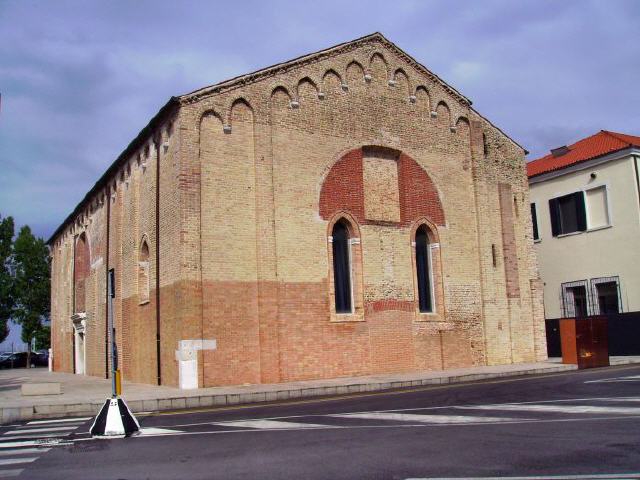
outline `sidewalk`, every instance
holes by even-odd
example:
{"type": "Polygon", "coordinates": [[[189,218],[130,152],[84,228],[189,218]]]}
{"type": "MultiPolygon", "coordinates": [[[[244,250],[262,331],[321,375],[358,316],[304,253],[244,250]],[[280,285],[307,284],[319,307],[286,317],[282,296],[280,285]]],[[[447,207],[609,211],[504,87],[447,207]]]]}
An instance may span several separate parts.
{"type": "MultiPolygon", "coordinates": [[[[132,412],[147,412],[253,403],[363,392],[379,391],[397,388],[426,385],[457,383],[500,377],[510,377],[575,370],[576,365],[564,365],[556,358],[546,362],[467,368],[439,371],[422,372],[304,381],[276,384],[250,385],[183,390],[171,387],[139,384],[124,382],[123,396],[132,412]]],[[[43,368],[5,370],[0,371],[0,423],[41,418],[72,416],[94,416],[111,393],[111,380],[64,373],[49,372],[43,368]],[[56,382],[61,384],[62,394],[56,395],[21,396],[21,384],[56,382]]],[[[630,363],[640,363],[640,357],[611,357],[611,364],[630,363]]]]}

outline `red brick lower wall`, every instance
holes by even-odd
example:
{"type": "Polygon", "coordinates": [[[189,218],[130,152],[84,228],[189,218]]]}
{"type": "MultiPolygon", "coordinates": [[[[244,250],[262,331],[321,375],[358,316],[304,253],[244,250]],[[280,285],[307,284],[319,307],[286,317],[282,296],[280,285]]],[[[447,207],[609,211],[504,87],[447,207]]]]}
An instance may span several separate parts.
{"type": "Polygon", "coordinates": [[[365,322],[330,322],[327,283],[280,284],[278,288],[274,283],[255,284],[235,282],[207,282],[204,286],[204,338],[217,340],[217,350],[204,352],[204,386],[303,380],[384,373],[395,373],[422,370],[438,370],[473,365],[469,344],[463,332],[455,330],[441,333],[435,328],[426,328],[428,322],[415,322],[415,307],[413,302],[400,302],[393,300],[376,301],[365,305],[365,322]],[[279,299],[276,305],[258,301],[258,292],[270,299],[279,299]],[[259,305],[263,306],[258,316],[259,305]]]}
{"type": "MultiPolygon", "coordinates": [[[[200,325],[183,325],[176,297],[180,292],[191,291],[197,287],[181,284],[161,289],[161,330],[162,384],[178,386],[178,378],[175,352],[181,338],[181,331],[202,332],[202,339],[216,339],[218,349],[201,353],[203,375],[199,383],[204,387],[250,383],[280,382],[387,373],[394,373],[473,366],[470,344],[464,330],[439,331],[427,322],[415,322],[415,304],[411,302],[388,299],[365,303],[365,321],[330,322],[328,286],[327,281],[318,283],[277,284],[273,282],[204,282],[202,320],[200,325]]],[[[123,300],[123,321],[127,323],[127,332],[118,348],[123,378],[129,381],[156,384],[156,326],[155,291],[151,290],[149,304],[139,305],[137,297],[123,300]]],[[[87,357],[87,373],[102,377],[104,369],[104,330],[95,328],[87,331],[87,341],[97,353],[87,357]]],[[[62,337],[59,333],[53,336],[55,371],[73,372],[72,333],[62,337]]],[[[120,319],[116,319],[116,327],[121,329],[120,319]]]]}

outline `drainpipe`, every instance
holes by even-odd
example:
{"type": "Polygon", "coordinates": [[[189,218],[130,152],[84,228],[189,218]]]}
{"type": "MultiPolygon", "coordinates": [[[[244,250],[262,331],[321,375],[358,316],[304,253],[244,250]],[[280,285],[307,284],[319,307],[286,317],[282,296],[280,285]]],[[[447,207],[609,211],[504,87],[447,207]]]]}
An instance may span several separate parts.
{"type": "Polygon", "coordinates": [[[157,384],[161,385],[161,332],[160,328],[161,324],[160,313],[160,145],[160,137],[155,140],[156,156],[156,200],[155,223],[156,249],[156,347],[157,369],[157,384]]]}
{"type": "Polygon", "coordinates": [[[106,237],[105,260],[105,280],[107,287],[105,290],[105,379],[109,379],[109,326],[107,321],[109,313],[109,302],[110,298],[108,284],[109,286],[109,262],[110,248],[109,250],[110,242],[110,214],[111,194],[110,187],[107,187],[106,194],[106,237]]]}
{"type": "Polygon", "coordinates": [[[632,157],[633,161],[637,191],[639,208],[640,206],[640,177],[638,163],[640,161],[640,157],[633,155],[632,157]]]}
{"type": "MultiPolygon", "coordinates": [[[[74,234],[73,239],[72,278],[72,316],[76,313],[75,305],[76,293],[75,261],[76,255],[76,237],[74,234]]],[[[76,372],[75,347],[75,330],[72,325],[72,370],[75,375],[76,372]]]]}

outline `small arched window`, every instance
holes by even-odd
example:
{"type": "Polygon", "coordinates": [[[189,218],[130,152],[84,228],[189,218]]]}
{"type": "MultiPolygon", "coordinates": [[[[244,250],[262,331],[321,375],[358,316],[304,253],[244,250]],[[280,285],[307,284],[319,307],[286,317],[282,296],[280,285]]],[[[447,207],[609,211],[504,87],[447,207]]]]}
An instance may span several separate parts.
{"type": "Polygon", "coordinates": [[[427,227],[424,224],[417,229],[415,236],[415,248],[416,268],[418,292],[419,310],[422,313],[426,313],[433,312],[432,277],[432,265],[427,227]]]}
{"type": "Polygon", "coordinates": [[[141,304],[149,302],[149,248],[146,239],[144,239],[141,244],[139,253],[138,272],[138,287],[139,303],[141,304]]]}
{"type": "Polygon", "coordinates": [[[351,258],[349,228],[344,220],[340,220],[334,226],[332,232],[333,271],[334,277],[335,301],[335,312],[339,314],[342,313],[352,313],[352,291],[351,258]]]}

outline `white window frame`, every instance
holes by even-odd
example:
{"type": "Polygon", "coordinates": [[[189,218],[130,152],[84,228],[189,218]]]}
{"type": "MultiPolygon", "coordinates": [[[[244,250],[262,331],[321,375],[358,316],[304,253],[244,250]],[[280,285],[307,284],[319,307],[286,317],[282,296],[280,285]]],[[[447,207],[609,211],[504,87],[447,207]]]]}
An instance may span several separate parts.
{"type": "Polygon", "coordinates": [[[337,313],[336,311],[336,315],[353,315],[355,312],[355,299],[354,292],[355,288],[354,279],[353,253],[352,251],[353,245],[360,244],[360,238],[348,238],[348,260],[349,264],[350,286],[351,308],[351,312],[337,313]]]}
{"type": "Polygon", "coordinates": [[[602,182],[594,184],[583,187],[585,206],[587,226],[587,232],[596,231],[612,227],[613,225],[611,206],[609,191],[610,192],[609,182],[602,182]],[[606,208],[608,220],[608,223],[605,225],[594,226],[590,225],[589,204],[587,193],[588,191],[600,188],[605,187],[605,194],[606,208]]]}

